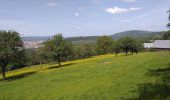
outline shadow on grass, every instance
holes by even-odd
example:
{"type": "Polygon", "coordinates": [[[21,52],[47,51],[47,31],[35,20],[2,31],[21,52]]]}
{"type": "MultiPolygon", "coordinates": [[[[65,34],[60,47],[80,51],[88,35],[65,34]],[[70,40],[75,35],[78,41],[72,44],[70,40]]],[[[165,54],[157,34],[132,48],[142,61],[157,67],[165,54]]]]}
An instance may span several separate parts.
{"type": "Polygon", "coordinates": [[[76,64],[74,63],[67,63],[69,64],[64,64],[60,66],[57,65],[57,66],[48,67],[47,69],[53,69],[57,68],[70,66],[76,64]]]}
{"type": "MultiPolygon", "coordinates": [[[[5,81],[7,81],[7,82],[12,81],[19,79],[21,79],[29,76],[36,73],[37,72],[26,72],[28,73],[24,73],[12,76],[6,78],[5,81]]],[[[4,81],[4,80],[1,79],[0,81],[4,81]]]]}
{"type": "Polygon", "coordinates": [[[134,98],[129,98],[124,100],[170,100],[170,64],[167,64],[169,65],[165,68],[153,70],[150,70],[147,74],[147,75],[152,76],[158,77],[160,79],[156,82],[154,83],[147,83],[139,85],[139,87],[137,91],[134,91],[138,93],[138,97],[134,98]]]}

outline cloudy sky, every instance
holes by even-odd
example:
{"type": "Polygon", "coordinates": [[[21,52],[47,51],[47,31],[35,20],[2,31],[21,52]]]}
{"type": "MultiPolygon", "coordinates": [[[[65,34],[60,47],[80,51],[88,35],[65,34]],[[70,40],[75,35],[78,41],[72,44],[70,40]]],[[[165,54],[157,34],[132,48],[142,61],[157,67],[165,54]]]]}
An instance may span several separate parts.
{"type": "Polygon", "coordinates": [[[119,32],[129,30],[143,30],[158,31],[167,30],[166,25],[168,21],[168,16],[167,11],[170,6],[170,0],[0,0],[0,29],[4,29],[6,30],[11,29],[20,32],[22,36],[51,36],[57,33],[62,33],[66,37],[74,36],[103,35],[113,34],[119,32]]]}

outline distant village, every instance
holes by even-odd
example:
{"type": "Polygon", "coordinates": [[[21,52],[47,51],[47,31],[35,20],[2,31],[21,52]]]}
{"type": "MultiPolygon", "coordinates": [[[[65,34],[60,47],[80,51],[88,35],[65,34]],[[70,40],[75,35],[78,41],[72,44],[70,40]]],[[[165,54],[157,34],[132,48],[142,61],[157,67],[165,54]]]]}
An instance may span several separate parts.
{"type": "Polygon", "coordinates": [[[38,41],[40,40],[36,41],[35,40],[33,41],[24,41],[24,47],[27,49],[34,48],[38,48],[42,46],[43,46],[43,40],[38,41]]]}

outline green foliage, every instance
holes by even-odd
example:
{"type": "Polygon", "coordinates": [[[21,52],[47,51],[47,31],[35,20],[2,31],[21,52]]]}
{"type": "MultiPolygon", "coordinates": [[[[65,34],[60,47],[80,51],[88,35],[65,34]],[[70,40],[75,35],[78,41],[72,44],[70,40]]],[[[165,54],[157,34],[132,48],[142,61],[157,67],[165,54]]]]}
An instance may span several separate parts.
{"type": "Polygon", "coordinates": [[[24,64],[27,66],[35,65],[39,64],[39,57],[36,49],[27,49],[26,52],[26,61],[28,61],[24,64]]]}
{"type": "Polygon", "coordinates": [[[60,67],[60,62],[63,61],[68,60],[70,56],[70,55],[72,52],[72,44],[71,44],[63,39],[62,34],[58,34],[54,36],[53,39],[49,40],[44,43],[45,47],[45,49],[44,49],[48,55],[46,55],[48,59],[49,57],[52,61],[54,59],[55,61],[56,59],[59,64],[60,67]]]}
{"type": "Polygon", "coordinates": [[[123,37],[119,39],[116,43],[115,47],[115,51],[120,52],[120,50],[126,51],[125,52],[126,54],[126,56],[129,51],[133,54],[135,51],[136,55],[138,51],[142,49],[143,49],[143,45],[142,42],[134,38],[126,36],[127,37],[123,37]]]}
{"type": "Polygon", "coordinates": [[[18,32],[14,31],[0,31],[0,65],[2,70],[3,76],[5,79],[5,74],[6,68],[9,63],[13,63],[18,61],[22,55],[19,54],[22,52],[23,47],[23,43],[18,32]]]}
{"type": "Polygon", "coordinates": [[[44,42],[44,52],[46,52],[44,56],[44,58],[45,58],[47,62],[51,62],[52,64],[53,60],[53,53],[54,49],[53,45],[54,47],[53,42],[52,40],[48,40],[44,42]]]}
{"type": "Polygon", "coordinates": [[[74,37],[66,38],[65,40],[74,42],[77,41],[85,41],[83,42],[88,41],[95,41],[98,36],[87,36],[85,37],[74,37]]]}
{"type": "Polygon", "coordinates": [[[118,41],[114,41],[113,44],[113,53],[114,51],[117,57],[117,55],[120,51],[121,53],[121,46],[120,41],[116,40],[118,41]]]}
{"type": "Polygon", "coordinates": [[[74,49],[73,52],[74,50],[74,55],[73,55],[75,59],[82,59],[90,57],[96,55],[96,50],[95,52],[96,46],[95,48],[95,43],[91,42],[89,43],[82,43],[74,45],[74,49]]]}
{"type": "Polygon", "coordinates": [[[14,62],[10,63],[11,64],[10,68],[11,66],[10,70],[21,68],[26,66],[27,61],[28,61],[26,53],[26,49],[22,48],[22,50],[20,50],[19,54],[18,52],[18,56],[17,60],[16,58],[14,62]]]}
{"type": "Polygon", "coordinates": [[[164,33],[163,38],[165,40],[170,40],[170,31],[168,31],[164,33]]]}
{"type": "Polygon", "coordinates": [[[121,49],[125,51],[127,56],[128,50],[129,52],[131,48],[132,50],[132,48],[134,44],[133,45],[134,41],[133,43],[133,38],[126,36],[127,37],[123,37],[119,39],[121,49]]]}
{"type": "Polygon", "coordinates": [[[100,54],[107,54],[112,52],[113,46],[113,41],[112,37],[108,36],[100,36],[102,37],[98,37],[96,41],[97,48],[97,52],[100,54]]]}

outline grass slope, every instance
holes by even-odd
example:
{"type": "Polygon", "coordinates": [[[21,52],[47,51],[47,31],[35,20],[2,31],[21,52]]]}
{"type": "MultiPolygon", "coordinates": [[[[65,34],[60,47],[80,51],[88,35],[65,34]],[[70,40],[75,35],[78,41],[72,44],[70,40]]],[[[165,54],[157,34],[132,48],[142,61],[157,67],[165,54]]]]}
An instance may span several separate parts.
{"type": "Polygon", "coordinates": [[[8,80],[4,81],[0,81],[0,100],[58,100],[91,100],[112,100],[135,99],[139,99],[144,98],[149,100],[157,98],[170,98],[170,92],[169,82],[165,82],[161,83],[161,78],[162,80],[164,74],[170,73],[170,70],[166,69],[169,62],[170,64],[170,52],[152,52],[150,53],[139,53],[138,55],[128,56],[120,55],[116,57],[113,55],[109,55],[99,56],[88,59],[69,62],[64,63],[62,67],[58,68],[54,67],[48,67],[48,65],[43,65],[43,68],[40,68],[40,66],[33,66],[30,68],[25,68],[18,70],[12,71],[7,73],[8,80]],[[163,85],[168,87],[159,87],[157,91],[157,85],[163,85]],[[169,93],[164,93],[168,91],[169,93]]]}

